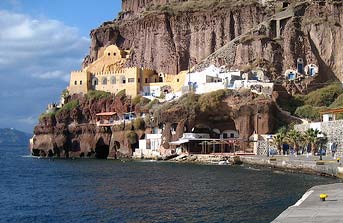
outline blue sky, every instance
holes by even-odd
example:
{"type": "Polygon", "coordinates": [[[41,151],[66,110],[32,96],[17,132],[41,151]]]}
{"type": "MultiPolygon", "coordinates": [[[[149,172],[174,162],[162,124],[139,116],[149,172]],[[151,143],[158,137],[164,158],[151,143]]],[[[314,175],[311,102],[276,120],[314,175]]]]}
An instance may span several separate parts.
{"type": "Polygon", "coordinates": [[[0,128],[11,127],[31,133],[33,128],[37,122],[38,116],[45,110],[47,103],[58,101],[60,93],[68,85],[69,71],[78,70],[84,57],[89,52],[89,31],[99,26],[102,22],[115,19],[121,7],[121,0],[103,0],[99,1],[89,0],[0,0],[0,118],[0,128]]]}

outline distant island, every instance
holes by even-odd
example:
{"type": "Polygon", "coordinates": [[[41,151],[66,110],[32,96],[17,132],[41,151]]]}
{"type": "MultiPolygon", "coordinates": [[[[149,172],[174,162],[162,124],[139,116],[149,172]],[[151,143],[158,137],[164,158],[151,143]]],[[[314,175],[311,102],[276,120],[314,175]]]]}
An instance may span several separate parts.
{"type": "Polygon", "coordinates": [[[13,128],[3,128],[5,129],[0,129],[0,146],[11,146],[28,145],[28,141],[32,136],[31,134],[20,131],[13,128]]]}

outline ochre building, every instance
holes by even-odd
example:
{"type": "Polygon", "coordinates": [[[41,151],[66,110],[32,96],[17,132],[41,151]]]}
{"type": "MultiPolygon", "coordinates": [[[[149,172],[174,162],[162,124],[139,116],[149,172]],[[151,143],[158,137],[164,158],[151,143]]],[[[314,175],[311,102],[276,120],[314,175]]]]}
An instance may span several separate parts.
{"type": "Polygon", "coordinates": [[[178,75],[159,74],[153,70],[149,69],[134,67],[125,68],[125,64],[129,56],[130,51],[121,50],[116,45],[112,45],[105,48],[103,55],[83,70],[71,72],[68,90],[70,94],[85,94],[92,90],[99,90],[113,93],[117,93],[122,90],[125,90],[127,96],[135,96],[139,95],[152,96],[157,91],[161,91],[161,89],[167,89],[168,93],[175,91],[180,92],[185,80],[186,73],[182,72],[178,75]]]}

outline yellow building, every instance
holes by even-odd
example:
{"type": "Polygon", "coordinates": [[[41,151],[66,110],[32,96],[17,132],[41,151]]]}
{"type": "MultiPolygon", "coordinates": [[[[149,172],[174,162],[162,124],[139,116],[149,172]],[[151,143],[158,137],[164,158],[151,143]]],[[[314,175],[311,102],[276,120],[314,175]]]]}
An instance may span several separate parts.
{"type": "Polygon", "coordinates": [[[124,68],[126,62],[129,57],[129,51],[124,51],[120,49],[115,45],[111,45],[105,49],[103,55],[83,70],[71,72],[70,81],[68,89],[70,94],[85,94],[91,90],[98,90],[115,93],[125,89],[127,95],[133,97],[140,94],[141,95],[152,96],[151,89],[157,90],[165,86],[169,86],[173,91],[180,91],[185,81],[185,76],[183,73],[180,75],[171,75],[157,74],[154,70],[136,67],[124,68]]]}

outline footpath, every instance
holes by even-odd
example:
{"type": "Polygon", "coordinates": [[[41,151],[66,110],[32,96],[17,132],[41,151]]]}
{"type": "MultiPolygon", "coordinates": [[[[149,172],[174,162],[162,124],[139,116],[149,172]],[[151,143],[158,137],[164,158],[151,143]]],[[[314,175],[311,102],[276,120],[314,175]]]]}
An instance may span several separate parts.
{"type": "Polygon", "coordinates": [[[307,191],[303,196],[296,204],[292,206],[287,209],[272,222],[275,223],[307,223],[320,222],[331,223],[343,222],[343,184],[332,184],[330,185],[326,185],[316,186],[307,191]],[[328,196],[324,202],[320,198],[320,194],[327,194],[328,196]]]}
{"type": "Polygon", "coordinates": [[[245,164],[251,165],[262,166],[283,170],[287,171],[305,173],[322,175],[327,176],[332,176],[340,178],[343,178],[343,160],[337,160],[330,157],[323,157],[321,161],[318,156],[308,156],[310,157],[302,156],[274,156],[270,157],[262,156],[240,156],[240,160],[245,164]]]}

